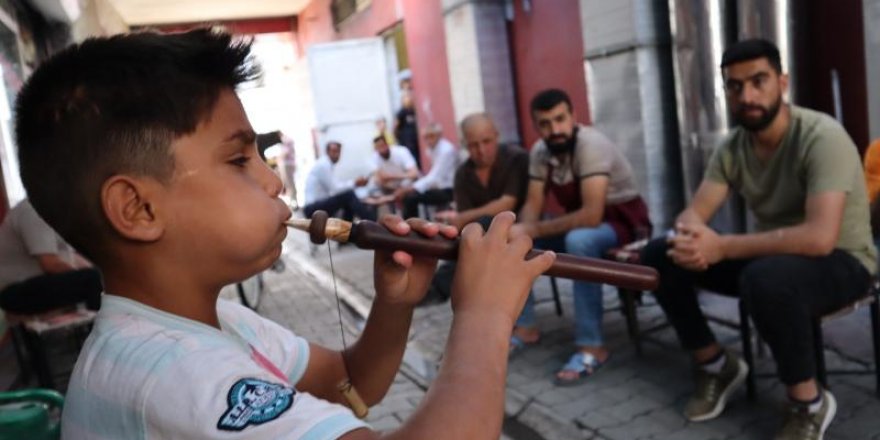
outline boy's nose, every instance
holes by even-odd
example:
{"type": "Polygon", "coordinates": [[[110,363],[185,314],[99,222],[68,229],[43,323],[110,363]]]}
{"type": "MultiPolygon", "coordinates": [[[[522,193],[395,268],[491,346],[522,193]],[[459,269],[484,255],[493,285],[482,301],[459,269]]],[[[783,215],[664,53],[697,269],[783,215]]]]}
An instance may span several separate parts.
{"type": "Polygon", "coordinates": [[[280,195],[284,188],[283,182],[281,180],[274,172],[272,172],[270,181],[268,189],[269,194],[273,197],[277,197],[280,195]]]}
{"type": "Polygon", "coordinates": [[[284,189],[283,183],[278,175],[270,168],[268,164],[264,163],[263,164],[260,171],[261,175],[261,180],[263,181],[263,185],[267,192],[272,197],[278,197],[284,189]]]}

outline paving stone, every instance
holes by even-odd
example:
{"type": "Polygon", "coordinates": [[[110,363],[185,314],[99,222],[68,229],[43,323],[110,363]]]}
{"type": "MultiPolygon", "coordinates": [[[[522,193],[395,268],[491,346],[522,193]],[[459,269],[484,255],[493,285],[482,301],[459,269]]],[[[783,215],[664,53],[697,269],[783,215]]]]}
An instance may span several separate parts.
{"type": "Polygon", "coordinates": [[[530,401],[527,397],[514,389],[507,389],[505,395],[505,414],[507,415],[514,416],[520,413],[530,401]]]}
{"type": "Polygon", "coordinates": [[[611,439],[630,439],[634,440],[641,439],[666,437],[680,429],[683,424],[670,424],[664,419],[660,418],[656,418],[649,414],[634,418],[624,425],[600,430],[600,434],[611,439]]]}
{"type": "Polygon", "coordinates": [[[548,409],[535,404],[527,406],[517,418],[518,421],[531,428],[546,440],[573,440],[581,438],[590,438],[583,435],[580,429],[568,421],[557,417],[551,413],[548,409]]]}
{"type": "Polygon", "coordinates": [[[401,423],[399,420],[392,415],[388,414],[376,420],[370,420],[369,423],[371,427],[375,430],[380,431],[390,431],[399,427],[401,423]]]}

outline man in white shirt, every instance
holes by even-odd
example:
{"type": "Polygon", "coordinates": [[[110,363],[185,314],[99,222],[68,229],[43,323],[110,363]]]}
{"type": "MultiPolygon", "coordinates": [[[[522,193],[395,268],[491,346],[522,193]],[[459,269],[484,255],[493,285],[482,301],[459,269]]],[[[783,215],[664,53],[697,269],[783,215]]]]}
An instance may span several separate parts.
{"type": "Polygon", "coordinates": [[[384,193],[392,193],[401,186],[406,186],[419,177],[419,172],[415,158],[406,147],[395,145],[389,146],[385,136],[381,134],[373,139],[375,151],[374,158],[375,173],[374,178],[377,186],[384,193]]]}
{"type": "Polygon", "coordinates": [[[329,141],[326,146],[326,154],[318,159],[306,179],[304,215],[309,219],[316,210],[322,210],[333,216],[342,211],[341,218],[350,221],[356,216],[361,219],[375,220],[376,216],[375,212],[359,200],[354,191],[354,187],[364,187],[368,181],[368,177],[359,177],[353,181],[340,182],[333,173],[333,169],[340,159],[342,144],[336,141],[329,141]]]}
{"type": "Polygon", "coordinates": [[[442,137],[442,127],[435,123],[428,126],[423,132],[423,137],[430,151],[431,161],[431,169],[426,175],[420,178],[409,187],[402,187],[396,191],[395,195],[403,201],[404,209],[403,214],[405,218],[417,217],[419,204],[438,205],[448,205],[453,199],[453,187],[455,170],[457,165],[457,152],[455,146],[450,142],[442,137]]]}
{"type": "Polygon", "coordinates": [[[91,309],[98,309],[103,288],[99,273],[84,259],[77,254],[36,212],[26,198],[10,210],[0,227],[0,308],[11,313],[28,314],[44,312],[56,308],[83,302],[91,309]]]}

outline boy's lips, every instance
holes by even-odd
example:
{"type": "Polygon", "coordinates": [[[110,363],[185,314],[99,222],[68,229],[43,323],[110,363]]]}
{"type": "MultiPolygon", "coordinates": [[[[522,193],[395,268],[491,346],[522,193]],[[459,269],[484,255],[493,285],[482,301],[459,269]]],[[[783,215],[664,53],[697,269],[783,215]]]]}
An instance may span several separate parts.
{"type": "Polygon", "coordinates": [[[288,220],[292,217],[293,213],[291,210],[284,202],[279,200],[279,201],[282,206],[282,217],[281,221],[282,225],[288,220]]]}

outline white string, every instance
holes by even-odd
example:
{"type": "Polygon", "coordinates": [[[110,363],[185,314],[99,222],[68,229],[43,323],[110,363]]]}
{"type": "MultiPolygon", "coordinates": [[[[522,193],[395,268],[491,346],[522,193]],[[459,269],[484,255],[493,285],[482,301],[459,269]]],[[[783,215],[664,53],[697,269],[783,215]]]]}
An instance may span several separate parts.
{"type": "Polygon", "coordinates": [[[342,318],[340,297],[339,297],[335,272],[333,261],[331,246],[331,240],[327,240],[328,254],[333,282],[334,292],[336,300],[337,309],[340,328],[341,337],[342,345],[343,345],[342,349],[343,353],[347,347],[344,328],[342,318]]]}

